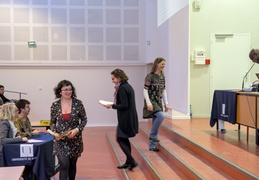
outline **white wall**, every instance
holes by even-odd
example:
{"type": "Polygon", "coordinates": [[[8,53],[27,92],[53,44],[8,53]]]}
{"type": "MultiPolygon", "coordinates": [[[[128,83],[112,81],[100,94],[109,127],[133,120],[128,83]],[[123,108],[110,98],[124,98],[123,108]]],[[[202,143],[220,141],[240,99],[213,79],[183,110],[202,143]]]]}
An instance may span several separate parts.
{"type": "MultiPolygon", "coordinates": [[[[147,45],[146,52],[147,62],[153,62],[157,57],[161,57],[165,58],[166,62],[165,72],[166,78],[166,85],[168,96],[169,104],[169,108],[177,111],[183,113],[182,116],[185,118],[189,118],[189,60],[188,56],[189,52],[189,7],[188,2],[183,4],[185,6],[180,6],[170,18],[159,26],[157,26],[157,1],[147,1],[147,11],[146,16],[147,28],[146,38],[150,43],[150,45],[147,45]]],[[[183,3],[180,1],[174,2],[178,5],[183,3]]],[[[173,113],[169,117],[175,118],[173,113]]]]}
{"type": "MultiPolygon", "coordinates": [[[[78,98],[82,100],[86,109],[89,121],[88,125],[97,126],[113,125],[117,124],[116,112],[112,110],[107,110],[97,103],[100,99],[113,100],[113,95],[114,89],[110,77],[110,72],[116,68],[120,68],[124,70],[129,77],[129,82],[135,90],[138,111],[140,121],[142,115],[143,97],[142,93],[144,80],[145,70],[145,38],[146,28],[145,23],[146,1],[142,0],[58,0],[17,0],[13,1],[0,1],[0,73],[1,79],[0,84],[3,84],[7,90],[24,92],[28,94],[21,97],[31,101],[32,110],[30,116],[31,121],[37,121],[50,118],[50,107],[54,99],[53,89],[60,80],[66,79],[71,80],[77,90],[78,98]],[[28,40],[35,40],[37,45],[32,47],[27,45],[28,40]]],[[[9,98],[19,99],[18,95],[11,94],[6,92],[5,95],[9,98]]]]}
{"type": "MultiPolygon", "coordinates": [[[[43,119],[49,119],[49,108],[54,99],[53,88],[60,80],[67,79],[73,82],[78,91],[78,98],[83,100],[86,107],[90,125],[107,125],[116,124],[116,113],[102,109],[97,102],[100,99],[112,100],[113,86],[110,82],[110,72],[119,66],[126,71],[135,90],[138,111],[140,119],[142,115],[143,97],[142,93],[144,80],[146,73],[146,63],[152,62],[158,56],[164,57],[167,61],[166,71],[169,102],[169,107],[188,114],[188,68],[183,61],[188,51],[188,33],[186,33],[188,29],[188,6],[178,11],[181,11],[157,28],[157,1],[141,0],[107,1],[103,0],[73,1],[68,0],[60,1],[47,1],[23,0],[19,1],[0,1],[0,64],[1,84],[5,85],[6,90],[21,91],[29,94],[24,97],[32,102],[31,121],[37,121],[43,119]],[[37,47],[28,47],[27,40],[36,40],[37,47]],[[146,45],[146,40],[151,40],[151,46],[146,45]],[[177,47],[178,41],[181,41],[182,45],[177,47]],[[184,34],[180,31],[185,28],[184,34]],[[182,89],[177,88],[179,83],[182,89]],[[184,18],[184,24],[180,20],[184,18]],[[177,80],[180,76],[182,80],[177,80]],[[182,54],[185,56],[178,57],[182,54]]],[[[18,99],[10,93],[6,93],[6,97],[18,99]]]]}
{"type": "Polygon", "coordinates": [[[167,86],[170,93],[169,96],[171,102],[170,103],[172,109],[185,114],[188,115],[190,114],[189,109],[189,50],[189,6],[187,5],[177,12],[174,16],[170,18],[169,23],[169,46],[168,53],[169,51],[168,72],[168,77],[169,83],[167,86]]]}
{"type": "MultiPolygon", "coordinates": [[[[258,31],[259,27],[258,19],[259,11],[258,13],[259,2],[258,0],[242,1],[231,0],[203,1],[200,9],[195,9],[194,7],[193,0],[190,3],[190,53],[194,52],[195,49],[206,49],[206,58],[210,60],[210,37],[211,33],[231,33],[235,34],[244,33],[249,33],[251,36],[251,48],[259,48],[259,35],[258,31]]],[[[190,99],[193,111],[193,117],[210,117],[210,90],[210,65],[206,66],[194,65],[190,58],[190,88],[191,90],[190,95],[191,99],[190,99]]],[[[253,74],[256,72],[259,72],[259,67],[257,64],[250,73],[253,74]]],[[[242,49],[238,49],[235,51],[242,51],[242,49]]],[[[218,74],[213,74],[214,77],[218,74]]],[[[247,58],[249,53],[247,52],[247,58]]],[[[253,82],[252,78],[250,82],[253,82]]],[[[227,79],[224,81],[228,81],[227,79]]]]}
{"type": "Polygon", "coordinates": [[[79,0],[75,1],[69,0],[16,0],[14,1],[0,1],[0,64],[59,64],[63,63],[88,64],[133,63],[140,62],[145,62],[145,0],[126,0],[122,1],[112,0],[108,1],[102,0],[79,0]],[[38,44],[29,48],[28,41],[33,40],[38,44]]]}
{"type": "MultiPolygon", "coordinates": [[[[22,98],[28,99],[31,103],[31,111],[29,117],[31,121],[47,120],[50,119],[50,108],[51,104],[55,99],[53,88],[57,85],[58,82],[64,79],[70,80],[72,82],[76,89],[78,99],[82,100],[86,109],[88,120],[88,126],[108,126],[117,124],[117,116],[116,111],[109,109],[109,110],[105,108],[98,103],[99,99],[113,101],[114,86],[111,82],[111,71],[117,68],[119,68],[125,71],[129,78],[129,82],[133,87],[135,91],[137,109],[140,121],[142,121],[143,95],[143,87],[145,71],[145,66],[137,65],[139,66],[119,66],[113,67],[105,66],[85,67],[0,67],[1,77],[1,82],[5,87],[6,90],[18,91],[27,93],[27,95],[22,95],[22,98]]],[[[5,92],[6,97],[16,99],[20,96],[5,92]]]]}

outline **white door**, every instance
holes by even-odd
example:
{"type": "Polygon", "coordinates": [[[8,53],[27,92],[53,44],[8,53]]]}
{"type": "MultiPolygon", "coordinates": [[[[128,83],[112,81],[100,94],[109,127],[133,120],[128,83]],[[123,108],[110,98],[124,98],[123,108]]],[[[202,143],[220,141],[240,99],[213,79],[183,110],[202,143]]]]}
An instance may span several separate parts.
{"type": "MultiPolygon", "coordinates": [[[[240,90],[242,89],[242,82],[245,75],[249,69],[252,63],[248,56],[250,51],[250,34],[230,34],[218,36],[220,34],[212,34],[210,40],[211,38],[210,55],[211,59],[210,70],[210,100],[211,100],[210,104],[212,104],[212,101],[214,90],[229,90],[233,89],[240,90]]],[[[249,78],[249,73],[248,76],[249,78]]]]}

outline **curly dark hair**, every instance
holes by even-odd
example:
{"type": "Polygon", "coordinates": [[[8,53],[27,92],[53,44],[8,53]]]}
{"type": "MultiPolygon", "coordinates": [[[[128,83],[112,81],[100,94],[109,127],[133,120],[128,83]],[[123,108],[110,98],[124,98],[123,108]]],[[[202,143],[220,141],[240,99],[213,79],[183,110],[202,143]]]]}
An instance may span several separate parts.
{"type": "Polygon", "coordinates": [[[111,74],[112,75],[116,78],[120,78],[121,82],[127,82],[129,78],[127,76],[124,72],[124,71],[120,69],[116,69],[112,71],[111,74]]]}
{"type": "Polygon", "coordinates": [[[72,93],[71,97],[74,98],[78,97],[76,95],[76,90],[72,83],[70,81],[66,80],[62,80],[62,82],[61,80],[55,88],[54,87],[54,92],[56,97],[55,97],[56,99],[61,98],[61,94],[60,93],[62,88],[70,85],[72,88],[72,93]]]}

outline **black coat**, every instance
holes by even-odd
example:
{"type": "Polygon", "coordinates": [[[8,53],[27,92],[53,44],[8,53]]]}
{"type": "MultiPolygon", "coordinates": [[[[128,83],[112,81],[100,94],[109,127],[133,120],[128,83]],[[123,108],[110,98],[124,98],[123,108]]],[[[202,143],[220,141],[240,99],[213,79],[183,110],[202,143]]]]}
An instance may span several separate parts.
{"type": "Polygon", "coordinates": [[[0,98],[2,99],[4,104],[7,102],[10,102],[10,100],[6,98],[3,94],[0,94],[0,98]]]}
{"type": "MultiPolygon", "coordinates": [[[[138,132],[138,117],[136,109],[135,98],[134,90],[128,82],[124,82],[120,84],[117,94],[116,99],[116,105],[113,105],[112,108],[117,110],[118,123],[118,127],[123,133],[129,137],[134,137],[138,132]]],[[[117,131],[117,135],[118,137],[122,137],[124,136],[120,134],[120,131],[117,131]]]]}

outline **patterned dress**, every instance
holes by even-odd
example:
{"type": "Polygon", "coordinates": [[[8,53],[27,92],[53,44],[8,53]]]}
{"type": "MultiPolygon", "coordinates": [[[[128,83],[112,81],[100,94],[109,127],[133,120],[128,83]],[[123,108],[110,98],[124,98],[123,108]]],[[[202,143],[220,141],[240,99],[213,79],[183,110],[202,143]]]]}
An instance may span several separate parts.
{"type": "MultiPolygon", "coordinates": [[[[156,106],[153,108],[157,108],[156,111],[160,110],[161,111],[163,110],[163,106],[162,102],[163,92],[165,89],[165,78],[164,74],[160,74],[160,75],[154,73],[150,73],[146,76],[145,80],[144,89],[148,90],[148,92],[149,98],[153,106],[156,106]]],[[[146,102],[144,102],[145,107],[146,106],[146,102]]]]}
{"type": "Polygon", "coordinates": [[[82,132],[87,122],[87,119],[85,109],[81,101],[77,99],[73,99],[72,102],[72,108],[70,117],[67,121],[62,118],[62,114],[61,101],[60,99],[58,100],[52,104],[51,109],[51,122],[50,126],[52,131],[60,134],[61,133],[77,128],[79,129],[79,131],[73,139],[70,139],[65,136],[63,137],[59,140],[54,140],[54,155],[64,156],[68,156],[71,158],[75,158],[80,156],[83,151],[83,145],[82,132]]]}

